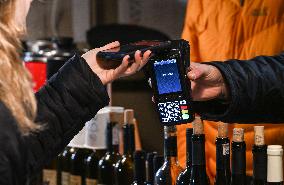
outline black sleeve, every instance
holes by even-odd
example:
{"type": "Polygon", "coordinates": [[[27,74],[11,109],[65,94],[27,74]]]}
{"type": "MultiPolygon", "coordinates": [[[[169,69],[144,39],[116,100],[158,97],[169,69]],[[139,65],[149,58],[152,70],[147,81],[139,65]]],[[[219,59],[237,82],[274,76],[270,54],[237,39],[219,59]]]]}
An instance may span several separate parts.
{"type": "Polygon", "coordinates": [[[226,122],[256,123],[262,122],[277,123],[284,122],[284,53],[276,56],[260,56],[247,61],[231,60],[224,62],[215,62],[209,63],[220,70],[224,78],[230,92],[231,99],[229,104],[223,104],[216,100],[204,102],[193,102],[197,112],[199,112],[202,118],[204,119],[217,121],[218,120],[226,122]]]}
{"type": "Polygon", "coordinates": [[[99,78],[94,74],[84,59],[76,55],[68,61],[47,83],[36,95],[38,106],[38,112],[36,122],[43,125],[42,130],[31,134],[26,137],[29,148],[28,159],[29,165],[29,172],[32,173],[40,169],[45,164],[60,153],[69,142],[82,128],[85,122],[91,119],[102,108],[108,104],[109,100],[106,90],[99,78]]]}

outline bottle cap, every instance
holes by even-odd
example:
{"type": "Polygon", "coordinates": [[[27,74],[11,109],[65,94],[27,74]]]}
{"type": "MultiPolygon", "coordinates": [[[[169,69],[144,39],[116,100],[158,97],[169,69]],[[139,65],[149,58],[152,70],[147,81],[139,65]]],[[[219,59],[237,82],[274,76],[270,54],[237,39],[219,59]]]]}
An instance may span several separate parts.
{"type": "Polygon", "coordinates": [[[192,123],[193,130],[193,134],[197,135],[202,134],[204,134],[204,125],[200,117],[195,117],[195,119],[192,123]]]}
{"type": "Polygon", "coordinates": [[[267,149],[267,154],[270,155],[277,155],[282,156],[283,154],[283,149],[281,145],[269,145],[267,149]]]}
{"type": "Polygon", "coordinates": [[[242,128],[234,128],[233,131],[233,141],[236,142],[243,142],[244,140],[244,129],[242,128]]]}
{"type": "Polygon", "coordinates": [[[126,109],[124,112],[124,123],[133,124],[134,122],[134,110],[132,109],[126,109]]]}
{"type": "Polygon", "coordinates": [[[228,124],[227,123],[219,122],[218,123],[218,137],[220,138],[224,138],[228,137],[228,124]]]}
{"type": "Polygon", "coordinates": [[[255,145],[259,146],[264,145],[265,145],[264,132],[264,126],[254,126],[254,135],[255,145]]]}
{"type": "Polygon", "coordinates": [[[282,159],[283,153],[283,149],[281,145],[269,145],[267,149],[267,155],[268,153],[267,160],[267,182],[272,182],[276,183],[283,182],[283,163],[282,159]]]}

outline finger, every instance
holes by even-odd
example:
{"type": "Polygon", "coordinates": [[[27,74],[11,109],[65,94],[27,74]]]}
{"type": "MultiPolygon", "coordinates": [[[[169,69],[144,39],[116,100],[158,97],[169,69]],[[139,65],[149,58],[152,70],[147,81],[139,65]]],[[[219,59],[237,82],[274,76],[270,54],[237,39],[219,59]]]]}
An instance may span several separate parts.
{"type": "Polygon", "coordinates": [[[200,79],[201,77],[206,76],[208,70],[206,69],[208,66],[209,65],[200,64],[193,62],[192,64],[191,62],[190,70],[187,74],[188,78],[193,81],[196,80],[200,79]]]}
{"type": "Polygon", "coordinates": [[[144,67],[147,63],[149,59],[152,52],[149,50],[148,50],[143,54],[143,58],[140,65],[140,69],[144,67]]]}
{"type": "Polygon", "coordinates": [[[113,42],[112,42],[104,46],[97,49],[97,51],[101,51],[114,48],[117,47],[121,46],[119,45],[121,44],[117,41],[113,42]]]}
{"type": "Polygon", "coordinates": [[[119,66],[115,69],[113,75],[114,73],[114,79],[121,77],[125,73],[128,68],[129,60],[130,56],[128,55],[124,57],[122,62],[120,66],[119,66]]]}
{"type": "Polygon", "coordinates": [[[140,64],[142,60],[142,55],[141,57],[142,53],[140,50],[137,50],[135,53],[134,57],[135,61],[136,64],[137,62],[140,66],[140,64]]]}
{"type": "Polygon", "coordinates": [[[152,98],[152,102],[155,103],[155,99],[153,95],[152,98]]]}
{"type": "Polygon", "coordinates": [[[137,72],[139,68],[140,65],[138,64],[141,63],[137,61],[137,62],[132,63],[130,67],[129,66],[125,73],[125,75],[131,75],[137,72]]]}
{"type": "Polygon", "coordinates": [[[141,55],[141,51],[138,50],[136,51],[134,56],[135,60],[127,70],[125,74],[125,75],[129,75],[133,74],[139,70],[139,67],[142,59],[141,55]]]}

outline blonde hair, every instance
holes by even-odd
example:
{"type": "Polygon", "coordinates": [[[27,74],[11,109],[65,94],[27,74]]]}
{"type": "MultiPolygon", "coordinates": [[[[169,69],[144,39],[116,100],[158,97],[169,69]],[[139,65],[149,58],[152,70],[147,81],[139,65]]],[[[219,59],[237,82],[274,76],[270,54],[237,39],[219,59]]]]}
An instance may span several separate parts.
{"type": "Polygon", "coordinates": [[[4,103],[6,107],[10,110],[17,122],[20,130],[22,134],[27,134],[31,131],[39,128],[39,126],[34,123],[36,112],[36,102],[34,94],[32,88],[32,82],[31,77],[29,73],[24,66],[23,62],[21,61],[19,51],[20,53],[21,47],[19,38],[21,31],[26,28],[18,28],[15,22],[15,2],[18,0],[0,0],[0,101],[4,103]]]}

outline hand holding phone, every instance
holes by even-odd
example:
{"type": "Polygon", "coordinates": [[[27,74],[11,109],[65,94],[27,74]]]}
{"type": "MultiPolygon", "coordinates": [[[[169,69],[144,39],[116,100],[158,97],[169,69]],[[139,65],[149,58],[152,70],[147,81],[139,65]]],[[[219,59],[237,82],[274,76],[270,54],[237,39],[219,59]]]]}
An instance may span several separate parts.
{"type": "Polygon", "coordinates": [[[124,57],[128,55],[130,56],[130,61],[134,59],[135,52],[138,50],[141,51],[142,56],[147,50],[150,50],[154,54],[169,48],[171,42],[169,41],[162,41],[144,40],[146,41],[141,41],[124,45],[115,48],[104,50],[99,52],[98,51],[97,58],[100,62],[101,67],[102,67],[106,69],[112,69],[118,67],[121,63],[124,57]]]}

